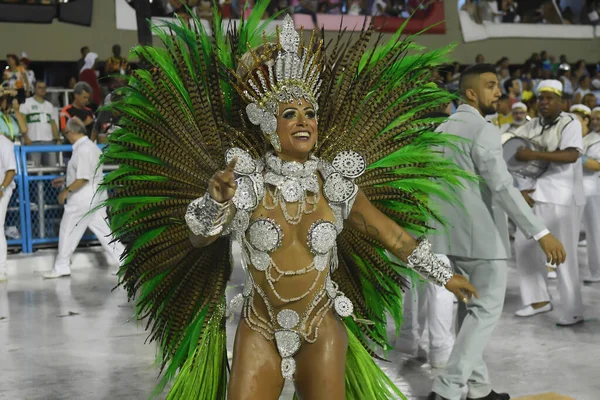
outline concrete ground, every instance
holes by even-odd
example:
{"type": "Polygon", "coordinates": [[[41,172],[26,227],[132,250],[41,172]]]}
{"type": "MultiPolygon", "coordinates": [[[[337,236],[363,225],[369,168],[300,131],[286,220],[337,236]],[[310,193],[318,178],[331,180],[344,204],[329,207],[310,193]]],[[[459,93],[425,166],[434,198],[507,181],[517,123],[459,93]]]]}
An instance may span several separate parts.
{"type": "MultiPolygon", "coordinates": [[[[41,251],[34,255],[10,256],[9,282],[0,284],[0,399],[25,400],[85,399],[90,400],[123,399],[147,399],[156,384],[158,371],[154,366],[155,347],[143,343],[146,337],[142,325],[131,318],[133,309],[128,303],[123,289],[114,289],[116,280],[105,263],[96,248],[79,251],[73,261],[74,269],[71,277],[45,282],[35,270],[50,267],[54,256],[53,250],[41,251]]],[[[513,397],[554,392],[579,400],[600,400],[600,284],[583,286],[586,323],[572,328],[558,328],[554,325],[558,311],[520,320],[512,315],[520,305],[516,270],[511,262],[507,295],[503,316],[487,349],[485,356],[496,391],[509,391],[513,397]]],[[[389,362],[382,366],[410,399],[423,399],[431,388],[431,378],[435,373],[426,364],[393,351],[389,362]]],[[[585,248],[580,248],[582,274],[588,273],[585,267],[585,248]]],[[[242,283],[242,272],[237,268],[232,285],[242,283]]],[[[287,386],[281,399],[291,399],[292,388],[287,386]]],[[[551,284],[552,296],[558,299],[555,280],[551,284]]],[[[235,326],[230,324],[230,347],[235,326]]],[[[240,289],[232,288],[231,296],[240,289]]]]}

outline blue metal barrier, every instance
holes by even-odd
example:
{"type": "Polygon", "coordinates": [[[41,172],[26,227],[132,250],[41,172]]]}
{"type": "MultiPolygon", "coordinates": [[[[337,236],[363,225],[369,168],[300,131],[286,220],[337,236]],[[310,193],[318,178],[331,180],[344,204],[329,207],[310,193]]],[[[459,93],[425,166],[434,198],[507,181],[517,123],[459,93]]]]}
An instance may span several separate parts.
{"type": "MultiPolygon", "coordinates": [[[[72,145],[44,145],[40,146],[20,146],[20,163],[22,167],[21,181],[23,202],[21,206],[21,211],[24,220],[25,234],[24,252],[31,253],[35,246],[51,244],[58,242],[60,223],[63,212],[63,206],[58,204],[58,195],[60,190],[52,187],[51,183],[56,178],[64,175],[66,171],[66,162],[56,166],[27,167],[27,155],[31,153],[38,153],[57,152],[68,153],[72,152],[72,145]]],[[[88,241],[97,239],[89,230],[81,240],[88,241]]]]}

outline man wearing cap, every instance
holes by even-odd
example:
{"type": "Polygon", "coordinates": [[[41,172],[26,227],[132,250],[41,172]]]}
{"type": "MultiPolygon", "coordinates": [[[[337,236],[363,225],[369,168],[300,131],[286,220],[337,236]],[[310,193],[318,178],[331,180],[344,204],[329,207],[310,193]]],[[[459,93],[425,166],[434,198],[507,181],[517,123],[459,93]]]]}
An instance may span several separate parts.
{"type": "Polygon", "coordinates": [[[526,105],[522,102],[516,102],[511,106],[513,119],[512,123],[503,124],[500,128],[500,132],[503,134],[514,131],[530,120],[530,118],[527,114],[528,109],[526,105]]]}
{"type": "MultiPolygon", "coordinates": [[[[570,112],[577,116],[582,125],[583,143],[583,154],[582,160],[583,170],[583,184],[586,201],[583,217],[587,246],[588,265],[590,272],[590,276],[583,279],[585,283],[593,283],[600,282],[600,223],[600,183],[600,134],[591,130],[591,118],[592,110],[585,105],[578,104],[571,107],[570,112]]],[[[600,108],[597,111],[600,118],[600,108]]]]}
{"type": "MultiPolygon", "coordinates": [[[[558,239],[564,244],[568,257],[565,263],[558,266],[559,291],[563,307],[557,326],[568,326],[583,322],[583,308],[578,266],[577,247],[585,199],[583,191],[583,172],[579,157],[583,150],[582,125],[574,115],[561,111],[562,84],[556,80],[543,80],[538,86],[538,111],[540,115],[517,130],[516,134],[529,140],[546,151],[536,151],[526,148],[520,149],[516,156],[521,161],[541,160],[550,162],[547,171],[539,177],[532,187],[522,191],[524,197],[533,207],[534,213],[541,218],[549,229],[557,234],[558,239]]],[[[553,310],[547,286],[547,272],[544,266],[544,258],[534,242],[526,239],[522,232],[517,232],[515,239],[516,262],[520,277],[521,296],[524,307],[516,312],[517,316],[526,317],[553,310]]]]}
{"type": "Polygon", "coordinates": [[[466,386],[468,400],[507,400],[511,397],[505,393],[496,393],[492,388],[490,377],[482,354],[501,315],[505,297],[508,268],[507,259],[512,256],[508,234],[507,215],[529,236],[535,239],[548,257],[560,262],[565,259],[565,251],[562,245],[533,213],[515,187],[503,157],[499,131],[494,125],[486,122],[484,116],[494,113],[501,93],[497,75],[494,66],[487,64],[469,66],[461,75],[459,87],[463,103],[452,116],[436,130],[442,134],[451,134],[466,139],[457,143],[456,150],[448,147],[441,150],[444,158],[452,160],[462,169],[481,178],[477,181],[464,181],[465,189],[456,193],[459,207],[444,203],[440,205],[441,213],[446,219],[450,228],[445,229],[434,222],[440,233],[430,237],[435,253],[446,255],[457,272],[469,276],[471,282],[478,288],[479,298],[473,298],[458,308],[458,334],[445,368],[436,378],[427,400],[459,400],[466,386]]]}

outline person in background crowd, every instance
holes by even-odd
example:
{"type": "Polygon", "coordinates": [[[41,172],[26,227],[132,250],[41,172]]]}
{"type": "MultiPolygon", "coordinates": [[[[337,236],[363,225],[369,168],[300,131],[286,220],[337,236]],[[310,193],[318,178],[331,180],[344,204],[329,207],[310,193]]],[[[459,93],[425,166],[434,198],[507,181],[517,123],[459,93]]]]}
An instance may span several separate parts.
{"type": "MultiPolygon", "coordinates": [[[[61,142],[56,121],[53,118],[53,114],[54,106],[48,101],[44,99],[47,91],[46,83],[42,81],[35,82],[35,92],[34,96],[29,98],[20,107],[20,111],[25,117],[28,128],[28,136],[32,145],[44,145],[61,144],[61,142]]],[[[53,152],[46,152],[42,153],[28,153],[29,159],[34,161],[35,166],[57,166],[57,153],[53,152]]]]}
{"type": "Polygon", "coordinates": [[[595,108],[598,105],[597,102],[596,96],[592,93],[586,93],[581,100],[581,103],[591,109],[595,108]]]}
{"type": "Polygon", "coordinates": [[[24,102],[27,96],[27,94],[30,90],[26,72],[24,68],[20,65],[19,58],[14,54],[7,54],[7,63],[8,67],[3,74],[3,80],[8,82],[8,88],[13,89],[17,91],[17,99],[20,104],[24,102]]]}
{"type": "MultiPolygon", "coordinates": [[[[7,244],[4,227],[6,215],[11,196],[16,185],[14,179],[17,167],[14,149],[14,145],[5,135],[0,135],[0,178],[1,182],[0,191],[0,282],[7,282],[7,244]]],[[[0,93],[0,103],[7,103],[7,96],[0,93]]],[[[0,92],[2,92],[1,87],[0,92]]]]}
{"type": "MultiPolygon", "coordinates": [[[[106,143],[108,136],[118,128],[118,124],[121,116],[118,111],[113,110],[109,108],[110,109],[103,109],[99,114],[96,120],[92,131],[91,140],[100,144],[106,143]]],[[[118,99],[118,94],[112,93],[105,98],[105,106],[118,99]]]]}
{"type": "Polygon", "coordinates": [[[66,124],[69,119],[75,117],[79,118],[85,125],[90,135],[93,127],[94,117],[93,111],[87,107],[90,97],[92,94],[92,88],[85,82],[78,82],[73,89],[73,102],[62,109],[60,113],[60,129],[63,133],[66,128],[66,124]]]}
{"type": "Polygon", "coordinates": [[[573,104],[573,96],[565,93],[563,93],[561,97],[562,99],[562,111],[565,112],[569,112],[570,109],[573,104]]]}
{"type": "MultiPolygon", "coordinates": [[[[425,358],[433,368],[443,368],[447,362],[454,343],[454,335],[452,331],[453,319],[453,304],[454,296],[446,290],[428,282],[420,282],[413,280],[410,290],[405,293],[403,315],[404,320],[401,329],[400,336],[396,342],[395,348],[414,357],[425,358]]],[[[452,103],[442,105],[436,110],[428,114],[426,118],[448,118],[452,112],[452,103]]],[[[442,254],[435,255],[449,266],[450,264],[448,257],[442,254]]],[[[442,90],[446,89],[442,82],[436,80],[435,85],[442,90]]]]}
{"type": "Polygon", "coordinates": [[[27,92],[27,96],[33,95],[35,88],[36,77],[35,76],[35,72],[29,68],[30,62],[29,58],[27,58],[27,54],[26,53],[22,53],[22,57],[20,61],[20,65],[22,66],[27,78],[29,88],[29,92],[27,92]]]}
{"type": "Polygon", "coordinates": [[[112,46],[112,56],[106,61],[105,68],[105,74],[108,75],[120,74],[121,75],[126,75],[128,68],[128,64],[126,59],[121,56],[121,46],[117,44],[112,46]]]}
{"type": "Polygon", "coordinates": [[[17,98],[17,91],[13,90],[7,90],[2,92],[0,99],[0,134],[6,137],[13,143],[18,140],[21,141],[21,135],[24,144],[30,144],[30,140],[27,136],[27,126],[25,118],[20,111],[20,107],[17,98]]]}
{"type": "Polygon", "coordinates": [[[513,117],[513,122],[509,124],[505,124],[500,127],[500,131],[503,135],[506,132],[511,132],[526,123],[530,118],[527,113],[528,110],[526,105],[522,102],[517,102],[512,105],[511,109],[511,113],[513,117]]]}
{"type": "Polygon", "coordinates": [[[504,81],[504,86],[505,92],[509,98],[511,108],[515,103],[520,102],[521,88],[520,81],[517,79],[509,78],[504,81]]]}
{"type": "Polygon", "coordinates": [[[513,117],[511,111],[511,105],[510,101],[509,96],[502,94],[498,100],[497,108],[497,112],[496,116],[491,119],[491,121],[495,126],[499,128],[506,124],[511,124],[513,121],[513,117]]]}
{"type": "Polygon", "coordinates": [[[593,109],[592,108],[591,119],[591,130],[596,133],[600,133],[600,106],[593,109]]]}
{"type": "Polygon", "coordinates": [[[575,92],[574,99],[573,99],[575,104],[581,104],[583,98],[586,94],[591,93],[590,84],[591,84],[591,80],[589,76],[585,75],[581,75],[578,80],[578,88],[575,92]]]}
{"type": "Polygon", "coordinates": [[[590,76],[590,74],[587,68],[586,64],[584,60],[579,60],[575,63],[574,70],[574,75],[576,79],[578,79],[582,76],[590,76]]]}
{"type": "MultiPolygon", "coordinates": [[[[591,115],[592,111],[585,105],[579,104],[573,106],[569,111],[576,115],[582,125],[583,145],[583,155],[582,159],[583,171],[583,187],[586,198],[586,202],[583,214],[584,227],[587,245],[587,249],[588,267],[590,271],[590,275],[582,280],[586,283],[595,283],[600,282],[600,224],[597,222],[600,221],[600,133],[593,132],[591,129],[591,115]]],[[[597,118],[600,119],[600,108],[597,112],[597,118]]]]}
{"type": "Polygon", "coordinates": [[[482,54],[478,54],[475,59],[475,64],[481,64],[485,63],[485,58],[482,54]]]}
{"type": "MultiPolygon", "coordinates": [[[[583,323],[583,308],[577,251],[581,220],[585,201],[582,168],[578,160],[583,148],[581,123],[572,114],[561,112],[562,84],[557,80],[547,80],[541,82],[538,88],[538,98],[540,117],[536,118],[524,125],[516,132],[518,136],[526,137],[545,150],[535,151],[528,148],[521,148],[516,155],[517,160],[523,161],[544,160],[550,162],[548,169],[535,181],[519,185],[523,196],[533,208],[534,213],[541,218],[551,231],[556,232],[558,238],[565,246],[568,256],[567,260],[557,267],[559,292],[564,307],[556,326],[563,327],[583,323]]],[[[547,271],[544,267],[544,258],[532,241],[527,239],[523,232],[517,231],[515,239],[515,252],[523,305],[515,314],[520,317],[530,317],[540,313],[550,312],[553,308],[547,286],[547,271]]]]}
{"type": "Polygon", "coordinates": [[[58,253],[53,269],[42,276],[46,279],[53,279],[71,275],[70,259],[87,228],[94,233],[113,265],[118,267],[124,248],[119,241],[111,242],[111,234],[107,221],[106,207],[99,207],[106,198],[106,192],[97,190],[103,178],[102,168],[97,168],[100,161],[101,150],[86,137],[86,127],[80,119],[76,117],[68,121],[63,133],[65,137],[73,146],[73,154],[68,164],[66,177],[60,177],[51,182],[54,188],[64,187],[58,197],[59,204],[65,206],[60,226],[59,236],[58,253]]]}
{"type": "Polygon", "coordinates": [[[90,51],[88,46],[83,46],[80,50],[81,57],[77,62],[76,69],[77,73],[77,77],[82,69],[85,63],[85,58],[86,56],[90,51]]]}
{"type": "Polygon", "coordinates": [[[561,63],[558,68],[557,74],[559,79],[563,85],[563,94],[573,95],[574,93],[573,87],[571,81],[572,76],[571,69],[570,65],[566,63],[561,63]]]}
{"type": "Polygon", "coordinates": [[[85,61],[84,65],[81,70],[79,76],[79,81],[87,83],[92,89],[90,101],[90,108],[94,111],[101,105],[102,101],[102,92],[98,83],[98,79],[97,72],[95,68],[96,62],[98,55],[90,51],[85,57],[85,61]]]}

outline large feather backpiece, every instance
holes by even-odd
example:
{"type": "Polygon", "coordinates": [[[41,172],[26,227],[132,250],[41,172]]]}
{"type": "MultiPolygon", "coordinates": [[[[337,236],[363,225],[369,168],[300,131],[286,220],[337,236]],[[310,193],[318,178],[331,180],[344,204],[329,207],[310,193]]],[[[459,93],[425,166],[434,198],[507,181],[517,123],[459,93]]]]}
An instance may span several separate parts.
{"type": "MultiPolygon", "coordinates": [[[[135,71],[121,92],[123,99],[109,106],[122,115],[121,128],[110,136],[102,161],[119,164],[119,169],[105,176],[104,187],[114,192],[106,203],[110,210],[112,231],[127,246],[119,279],[131,298],[137,297],[137,317],[146,319],[151,341],[159,343],[159,362],[164,373],[158,393],[175,377],[168,399],[225,399],[227,375],[225,328],[225,290],[232,266],[230,238],[223,237],[204,249],[192,248],[184,218],[189,202],[203,195],[214,172],[225,167],[225,150],[236,145],[258,159],[267,147],[259,128],[250,124],[244,112],[245,105],[230,80],[239,58],[251,47],[260,46],[266,22],[260,20],[269,2],[258,0],[249,17],[236,28],[223,31],[216,8],[210,35],[196,22],[194,29],[179,23],[166,23],[153,28],[165,47],[138,47],[132,52],[151,68],[135,71]]],[[[433,194],[447,201],[452,196],[440,189],[437,179],[456,187],[464,174],[435,154],[431,147],[451,145],[448,136],[431,132],[433,120],[424,118],[428,112],[449,101],[449,95],[427,82],[430,71],[442,61],[448,49],[427,53],[413,44],[411,38],[400,40],[400,32],[382,45],[380,35],[368,26],[349,41],[341,41],[341,33],[328,49],[319,106],[320,136],[317,155],[329,161],[341,150],[354,150],[365,156],[369,168],[356,182],[371,201],[390,218],[416,233],[426,233],[431,218],[439,218],[429,205],[428,196],[433,194]]],[[[358,323],[348,317],[345,322],[351,334],[353,352],[347,361],[362,372],[347,373],[348,393],[362,393],[350,398],[398,398],[397,388],[383,394],[391,384],[374,364],[368,367],[356,344],[361,343],[370,355],[377,355],[374,344],[387,349],[386,312],[390,312],[399,324],[401,317],[401,287],[408,270],[390,261],[377,242],[347,227],[338,240],[339,266],[334,276],[342,291],[354,302],[356,316],[375,324],[358,323]]]]}

